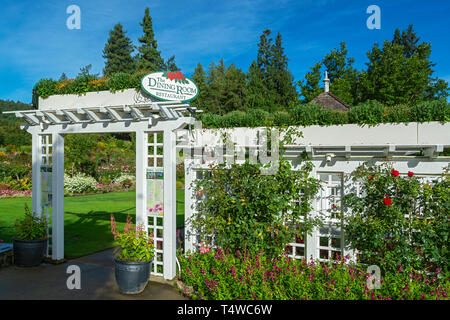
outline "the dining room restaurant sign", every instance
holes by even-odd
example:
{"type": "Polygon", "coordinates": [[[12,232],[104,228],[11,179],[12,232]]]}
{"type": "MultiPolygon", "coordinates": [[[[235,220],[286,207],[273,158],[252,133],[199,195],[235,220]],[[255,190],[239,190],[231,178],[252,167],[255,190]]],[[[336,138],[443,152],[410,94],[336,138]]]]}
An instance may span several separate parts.
{"type": "Polygon", "coordinates": [[[179,71],[175,72],[157,72],[148,74],[141,79],[141,88],[148,94],[157,99],[164,101],[176,101],[187,102],[195,98],[198,94],[198,87],[191,80],[187,78],[179,71]]]}

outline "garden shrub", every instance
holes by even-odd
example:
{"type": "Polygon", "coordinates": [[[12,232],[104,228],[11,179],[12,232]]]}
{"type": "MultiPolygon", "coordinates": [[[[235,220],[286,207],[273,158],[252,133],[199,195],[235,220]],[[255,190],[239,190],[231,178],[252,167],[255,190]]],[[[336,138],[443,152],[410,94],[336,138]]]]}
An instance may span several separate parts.
{"type": "Polygon", "coordinates": [[[72,177],[68,174],[64,174],[64,185],[65,193],[78,194],[95,191],[98,182],[94,178],[83,173],[78,173],[72,177]]]}
{"type": "Polygon", "coordinates": [[[221,164],[211,168],[210,172],[205,172],[206,179],[196,180],[195,190],[200,200],[197,204],[198,213],[193,216],[192,221],[193,226],[199,230],[204,242],[216,245],[225,249],[256,252],[263,249],[269,255],[279,255],[286,245],[297,235],[303,235],[319,224],[319,218],[311,218],[308,214],[312,208],[310,201],[320,187],[319,181],[308,176],[312,169],[312,163],[305,162],[299,171],[293,171],[289,162],[280,159],[278,171],[273,175],[261,175],[261,169],[262,165],[245,163],[241,165],[235,164],[229,166],[221,164]]]}
{"type": "Polygon", "coordinates": [[[431,121],[439,121],[444,123],[450,121],[450,104],[444,99],[440,100],[423,102],[416,105],[411,108],[411,112],[412,116],[411,117],[412,121],[422,122],[431,121]]]}
{"type": "Polygon", "coordinates": [[[273,114],[273,125],[277,127],[280,127],[294,125],[294,121],[290,114],[288,112],[282,111],[278,111],[273,114]]]}
{"type": "Polygon", "coordinates": [[[298,105],[293,108],[291,112],[294,120],[295,124],[301,126],[318,125],[320,124],[319,119],[320,112],[323,110],[323,106],[316,104],[312,104],[310,103],[305,105],[298,105]]]}
{"type": "Polygon", "coordinates": [[[351,108],[348,112],[349,123],[376,125],[374,124],[384,123],[387,113],[382,103],[375,100],[370,100],[360,104],[351,108]]]}
{"type": "Polygon", "coordinates": [[[448,174],[444,174],[443,179],[436,180],[431,185],[422,181],[411,172],[406,176],[400,176],[398,171],[387,165],[372,166],[365,163],[352,173],[353,179],[361,184],[361,194],[349,194],[344,197],[345,219],[345,235],[352,248],[358,250],[360,262],[373,265],[377,265],[383,270],[390,271],[395,270],[401,266],[429,272],[441,271],[448,275],[450,258],[448,245],[450,228],[449,218],[450,200],[450,180],[448,174]]]}
{"type": "Polygon", "coordinates": [[[370,289],[367,284],[369,275],[364,268],[346,264],[345,259],[333,264],[320,264],[312,261],[294,260],[283,255],[273,259],[262,253],[224,252],[220,249],[184,256],[180,256],[181,273],[180,277],[185,286],[184,293],[192,299],[225,300],[243,299],[250,300],[312,299],[317,300],[325,299],[338,300],[356,300],[371,299],[375,300],[426,299],[447,299],[450,286],[449,278],[437,278],[433,276],[422,275],[405,269],[382,273],[379,289],[370,289]]]}

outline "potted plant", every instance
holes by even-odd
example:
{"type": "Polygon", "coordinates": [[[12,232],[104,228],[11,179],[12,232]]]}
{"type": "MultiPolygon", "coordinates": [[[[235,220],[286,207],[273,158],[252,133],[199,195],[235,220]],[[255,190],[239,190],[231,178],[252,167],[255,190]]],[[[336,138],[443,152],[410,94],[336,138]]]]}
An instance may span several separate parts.
{"type": "Polygon", "coordinates": [[[115,252],[114,262],[115,268],[115,276],[120,292],[124,294],[137,294],[142,292],[145,288],[149,280],[154,254],[153,234],[147,235],[147,233],[141,225],[133,227],[130,216],[128,216],[123,232],[119,232],[113,215],[111,215],[111,226],[114,237],[120,247],[115,252]]]}
{"type": "Polygon", "coordinates": [[[13,247],[14,263],[19,266],[24,266],[26,267],[39,265],[43,259],[47,248],[47,242],[48,238],[47,229],[47,221],[46,217],[40,217],[32,213],[25,203],[25,216],[21,219],[17,219],[15,223],[15,237],[13,241],[13,247]]]}

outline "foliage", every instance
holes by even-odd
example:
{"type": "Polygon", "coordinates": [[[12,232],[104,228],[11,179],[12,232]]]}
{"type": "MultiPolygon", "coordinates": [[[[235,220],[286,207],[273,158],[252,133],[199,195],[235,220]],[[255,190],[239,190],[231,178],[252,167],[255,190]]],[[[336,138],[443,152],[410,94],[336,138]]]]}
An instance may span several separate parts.
{"type": "Polygon", "coordinates": [[[131,40],[125,35],[126,31],[124,31],[122,25],[118,22],[110,32],[108,40],[103,50],[103,58],[106,59],[105,66],[103,70],[104,75],[108,76],[118,72],[131,73],[135,72],[135,62],[131,55],[134,50],[131,40]]]}
{"type": "Polygon", "coordinates": [[[129,215],[127,216],[127,220],[123,232],[119,232],[113,215],[111,215],[111,230],[114,236],[114,240],[121,246],[118,252],[117,258],[122,261],[137,262],[151,261],[154,256],[154,250],[153,235],[148,235],[142,226],[133,226],[129,215]]]}
{"type": "Polygon", "coordinates": [[[65,193],[74,194],[78,194],[95,191],[98,182],[94,178],[83,173],[79,173],[71,177],[69,174],[64,174],[64,187],[65,193]]]}
{"type": "Polygon", "coordinates": [[[334,49],[319,62],[315,64],[299,83],[304,104],[309,102],[322,92],[319,86],[322,66],[328,71],[330,80],[330,91],[349,104],[354,105],[371,100],[376,100],[386,106],[405,105],[416,105],[422,102],[444,99],[449,96],[449,89],[448,82],[433,76],[435,64],[430,60],[431,52],[431,44],[425,42],[419,43],[419,39],[411,24],[407,30],[401,31],[396,28],[392,42],[386,39],[381,46],[376,42],[367,54],[368,60],[366,69],[357,70],[353,67],[354,59],[347,56],[346,44],[342,42],[339,49],[334,49]]]}
{"type": "Polygon", "coordinates": [[[229,253],[218,249],[214,251],[207,251],[179,257],[181,268],[181,279],[185,285],[184,293],[192,299],[221,300],[233,300],[237,299],[252,300],[319,300],[323,299],[338,300],[424,300],[447,300],[450,287],[449,277],[437,278],[433,276],[426,276],[405,270],[398,271],[381,274],[380,289],[370,290],[367,286],[368,275],[363,267],[346,264],[345,259],[335,264],[319,264],[312,261],[294,260],[284,255],[276,258],[270,258],[262,252],[256,253],[249,253],[237,252],[229,253]]]}
{"type": "Polygon", "coordinates": [[[27,204],[25,204],[25,213],[23,219],[17,219],[15,223],[15,233],[17,239],[26,240],[39,240],[47,238],[47,220],[45,216],[40,217],[32,213],[27,204]]]}
{"type": "Polygon", "coordinates": [[[396,270],[400,266],[433,272],[437,269],[448,273],[450,257],[448,245],[450,226],[449,216],[450,202],[450,180],[448,174],[444,175],[444,179],[435,181],[431,184],[422,182],[411,171],[405,176],[400,176],[398,171],[393,169],[387,164],[376,166],[365,164],[357,169],[352,175],[355,182],[360,182],[361,193],[357,194],[349,194],[344,197],[344,202],[346,210],[345,227],[346,238],[350,242],[351,247],[358,250],[360,262],[377,265],[384,270],[389,271],[396,270]]]}
{"type": "Polygon", "coordinates": [[[321,125],[339,125],[343,124],[374,125],[385,123],[424,122],[437,121],[444,123],[450,121],[450,104],[444,100],[426,101],[413,106],[401,105],[388,106],[374,100],[370,100],[364,103],[361,103],[351,108],[348,112],[335,110],[325,109],[320,105],[310,103],[293,105],[287,112],[280,111],[272,114],[259,109],[250,109],[246,112],[236,111],[231,112],[222,116],[209,113],[203,113],[198,116],[202,122],[203,127],[217,128],[238,127],[257,127],[270,125],[277,126],[295,125],[298,126],[321,125]]]}
{"type": "Polygon", "coordinates": [[[161,58],[161,53],[158,49],[157,43],[153,29],[152,23],[152,19],[149,12],[148,6],[145,10],[145,14],[143,20],[140,24],[143,28],[143,35],[138,40],[141,45],[137,48],[139,53],[136,58],[137,60],[137,66],[138,70],[149,70],[153,72],[164,70],[166,66],[162,57],[161,58]]]}
{"type": "Polygon", "coordinates": [[[65,139],[65,157],[66,155],[65,168],[66,172],[71,172],[72,175],[78,172],[82,172],[93,177],[101,183],[106,184],[110,183],[123,174],[128,174],[133,175],[135,171],[135,146],[133,141],[117,139],[112,136],[96,135],[85,134],[81,135],[68,135],[65,139]]]}
{"type": "Polygon", "coordinates": [[[311,231],[312,227],[319,224],[318,219],[307,216],[311,209],[310,201],[320,187],[318,181],[308,176],[312,168],[311,163],[305,163],[299,171],[293,171],[289,162],[280,159],[278,171],[273,175],[261,175],[262,165],[246,163],[241,165],[235,164],[230,165],[220,164],[211,168],[204,179],[197,180],[195,187],[199,200],[198,205],[198,213],[194,215],[192,222],[193,226],[198,229],[205,239],[203,241],[234,251],[238,250],[254,252],[263,250],[270,255],[277,255],[284,249],[285,245],[298,235],[302,235],[311,231]]]}

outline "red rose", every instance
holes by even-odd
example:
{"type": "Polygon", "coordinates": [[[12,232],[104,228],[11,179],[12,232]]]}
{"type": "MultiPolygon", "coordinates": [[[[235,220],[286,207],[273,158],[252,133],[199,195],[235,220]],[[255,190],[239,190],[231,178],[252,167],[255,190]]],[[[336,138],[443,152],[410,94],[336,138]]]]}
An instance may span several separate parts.
{"type": "Polygon", "coordinates": [[[176,74],[173,72],[168,72],[167,77],[171,80],[172,80],[176,78],[176,74]]]}
{"type": "Polygon", "coordinates": [[[175,75],[176,78],[180,80],[183,80],[184,76],[180,71],[177,71],[175,75]]]}
{"type": "Polygon", "coordinates": [[[392,199],[388,198],[390,197],[385,197],[387,198],[384,198],[384,204],[389,206],[390,205],[392,204],[392,199]]]}
{"type": "Polygon", "coordinates": [[[391,172],[391,173],[394,177],[398,177],[399,175],[399,171],[393,169],[391,172]]]}
{"type": "Polygon", "coordinates": [[[410,171],[408,171],[408,175],[409,177],[413,177],[414,173],[410,171]]]}
{"type": "Polygon", "coordinates": [[[373,180],[374,176],[372,173],[369,178],[369,180],[373,180]]]}

